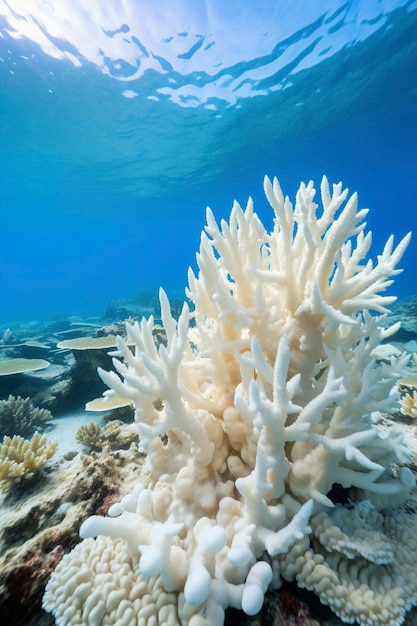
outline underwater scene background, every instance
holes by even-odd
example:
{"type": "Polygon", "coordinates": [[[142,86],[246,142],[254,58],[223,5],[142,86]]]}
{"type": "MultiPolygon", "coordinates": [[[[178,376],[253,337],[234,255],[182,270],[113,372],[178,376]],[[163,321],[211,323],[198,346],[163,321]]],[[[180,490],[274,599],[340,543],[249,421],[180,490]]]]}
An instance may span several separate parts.
{"type": "Polygon", "coordinates": [[[0,0],[0,613],[8,626],[236,626],[344,626],[417,626],[417,152],[417,0],[34,0],[0,0]],[[317,215],[308,180],[319,190],[323,175],[359,194],[359,208],[338,185],[317,192],[317,215]],[[295,206],[290,208],[266,176],[277,178],[295,206]],[[235,199],[244,207],[251,195],[259,218],[232,205],[235,199]],[[183,307],[190,265],[189,306],[183,307]],[[367,249],[367,231],[374,233],[370,254],[367,249]],[[396,245],[383,247],[392,232],[396,245]]]}
{"type": "MultiPolygon", "coordinates": [[[[183,297],[188,265],[194,265],[207,204],[218,217],[228,217],[234,198],[244,206],[250,194],[255,200],[255,209],[266,223],[272,218],[261,188],[264,175],[276,176],[292,199],[300,180],[319,182],[323,174],[359,193],[359,205],[371,208],[369,224],[374,236],[372,255],[376,257],[388,235],[394,233],[397,241],[409,230],[417,231],[417,1],[403,0],[261,2],[186,1],[81,2],[77,0],[56,2],[0,0],[0,206],[1,216],[0,289],[0,324],[71,315],[100,315],[112,299],[128,297],[136,290],[164,287],[169,294],[183,297]]],[[[400,266],[406,269],[395,282],[395,294],[402,297],[417,293],[417,246],[414,238],[400,266]]]]}

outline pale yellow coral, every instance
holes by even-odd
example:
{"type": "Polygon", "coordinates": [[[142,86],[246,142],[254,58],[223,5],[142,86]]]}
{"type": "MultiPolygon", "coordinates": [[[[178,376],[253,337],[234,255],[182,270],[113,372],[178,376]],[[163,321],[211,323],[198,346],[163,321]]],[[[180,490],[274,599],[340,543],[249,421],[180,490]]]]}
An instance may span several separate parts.
{"type": "Polygon", "coordinates": [[[417,418],[417,390],[414,390],[412,394],[408,393],[401,398],[401,412],[405,415],[409,416],[413,418],[417,418]]]}
{"type": "Polygon", "coordinates": [[[51,364],[49,362],[43,359],[14,358],[13,358],[6,359],[0,359],[0,376],[10,375],[19,373],[23,373],[43,369],[49,366],[51,364]]]}
{"type": "Polygon", "coordinates": [[[56,441],[48,441],[46,436],[36,432],[30,440],[26,440],[22,437],[18,436],[11,437],[5,436],[0,446],[0,490],[4,492],[8,491],[13,485],[23,479],[27,479],[32,477],[36,471],[45,465],[48,459],[52,457],[58,444],[56,441]]]}
{"type": "Polygon", "coordinates": [[[101,397],[90,401],[86,404],[85,409],[88,411],[111,411],[116,409],[125,407],[132,406],[132,401],[126,398],[117,395],[110,398],[106,397],[105,398],[101,397]]]}
{"type": "Polygon", "coordinates": [[[91,450],[102,450],[105,445],[109,445],[112,450],[128,448],[132,442],[138,443],[138,435],[134,431],[119,420],[112,420],[103,427],[93,421],[80,427],[76,434],[77,441],[91,450]]]}
{"type": "Polygon", "coordinates": [[[78,430],[76,434],[76,440],[80,443],[86,447],[90,449],[101,449],[102,445],[101,433],[102,429],[101,429],[100,425],[94,422],[90,422],[89,424],[85,424],[81,426],[78,430]]]}
{"type": "Polygon", "coordinates": [[[104,335],[106,336],[92,337],[80,337],[64,340],[58,343],[57,347],[61,349],[82,350],[102,350],[110,348],[115,348],[117,345],[117,339],[115,335],[104,335]]]}
{"type": "Polygon", "coordinates": [[[9,395],[6,400],[0,400],[0,435],[20,435],[24,437],[31,435],[37,430],[42,430],[46,422],[52,418],[51,412],[46,409],[35,407],[29,398],[24,398],[17,396],[9,395]]]}

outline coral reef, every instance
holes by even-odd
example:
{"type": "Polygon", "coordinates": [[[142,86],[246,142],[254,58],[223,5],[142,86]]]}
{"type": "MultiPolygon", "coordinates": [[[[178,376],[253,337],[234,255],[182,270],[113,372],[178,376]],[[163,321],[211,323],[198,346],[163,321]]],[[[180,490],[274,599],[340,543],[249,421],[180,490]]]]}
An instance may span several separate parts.
{"type": "Polygon", "coordinates": [[[286,580],[296,580],[299,586],[314,592],[319,596],[322,603],[330,606],[343,622],[365,624],[400,624],[404,620],[405,612],[417,603],[417,581],[414,573],[417,550],[416,529],[417,501],[413,502],[413,511],[397,509],[389,514],[382,515],[367,501],[360,501],[344,511],[338,504],[330,514],[322,511],[312,516],[311,521],[313,541],[304,538],[296,542],[285,556],[280,558],[281,574],[286,580]]]}
{"type": "Polygon", "coordinates": [[[10,394],[23,397],[30,397],[35,405],[49,409],[55,413],[63,413],[78,407],[83,400],[82,393],[86,394],[85,401],[91,399],[91,395],[100,395],[104,388],[95,370],[98,364],[105,367],[111,365],[106,353],[107,348],[101,350],[101,361],[98,357],[100,350],[92,351],[86,350],[79,358],[83,363],[78,368],[73,351],[56,348],[57,344],[70,338],[83,338],[85,345],[94,340],[92,334],[105,332],[102,325],[90,319],[72,318],[57,320],[46,323],[31,322],[26,324],[15,323],[12,328],[0,329],[5,341],[0,342],[0,399],[6,399],[10,394]],[[90,397],[85,390],[85,383],[90,385],[90,397]],[[36,357],[45,355],[48,360],[36,357]]]}
{"type": "Polygon", "coordinates": [[[166,333],[166,344],[155,345],[153,318],[127,326],[128,337],[135,345],[134,352],[121,337],[113,354],[114,371],[98,372],[110,389],[104,394],[131,399],[149,480],[140,477],[132,492],[110,508],[107,516],[91,516],[80,526],[81,543],[63,558],[48,583],[42,604],[54,614],[57,626],[103,624],[221,626],[227,607],[242,609],[249,616],[261,610],[267,588],[278,589],[285,579],[310,589],[344,621],[365,626],[400,626],[407,610],[417,602],[417,587],[408,565],[417,555],[417,517],[413,503],[395,512],[387,507],[400,506],[410,498],[416,481],[406,463],[411,458],[402,436],[393,429],[383,436],[373,420],[373,412],[391,413],[399,406],[395,386],[406,365],[407,357],[381,362],[371,352],[398,327],[384,328],[387,308],[396,298],[381,294],[391,283],[410,236],[394,248],[391,236],[375,264],[367,259],[372,237],[364,232],[366,210],[357,208],[357,197],[323,179],[321,186],[321,210],[316,203],[313,182],[299,187],[295,208],[283,194],[277,180],[265,179],[265,194],[274,211],[274,229],[268,233],[249,202],[245,211],[235,202],[229,221],[218,225],[209,209],[197,259],[199,271],[197,277],[190,269],[188,295],[195,308],[191,313],[185,304],[177,322],[165,294],[160,292],[162,322],[166,333]],[[404,548],[399,547],[399,531],[407,526],[404,548]]]}
{"type": "Polygon", "coordinates": [[[3,499],[0,520],[0,548],[2,555],[0,562],[0,612],[5,623],[20,626],[46,624],[45,615],[41,608],[41,601],[46,582],[65,552],[71,549],[77,543],[79,527],[86,515],[106,514],[110,505],[130,490],[129,476],[140,467],[141,457],[135,449],[111,452],[108,448],[99,454],[80,455],[70,463],[60,460],[51,467],[47,482],[38,482],[32,490],[20,490],[11,498],[3,499]]]}
{"type": "Polygon", "coordinates": [[[57,347],[65,351],[70,350],[74,358],[74,362],[70,374],[70,384],[69,397],[72,402],[72,406],[78,406],[82,403],[88,401],[93,397],[100,395],[103,391],[103,384],[97,375],[97,368],[102,367],[107,368],[112,364],[108,355],[108,349],[115,345],[116,339],[115,335],[107,335],[98,337],[84,336],[80,336],[58,342],[57,347]]]}
{"type": "Polygon", "coordinates": [[[0,446],[0,490],[5,492],[23,479],[30,479],[38,469],[42,468],[53,455],[58,445],[56,441],[49,441],[45,435],[36,432],[30,440],[26,440],[19,436],[10,437],[6,436],[0,446]]]}
{"type": "Polygon", "coordinates": [[[77,441],[90,450],[100,451],[107,445],[113,450],[129,448],[132,443],[138,444],[139,438],[137,433],[133,429],[126,425],[120,420],[112,420],[103,427],[94,422],[81,426],[76,434],[77,441]]]}
{"type": "Polygon", "coordinates": [[[0,437],[7,435],[20,435],[24,437],[31,435],[37,430],[41,430],[45,425],[48,420],[52,419],[52,415],[49,410],[36,407],[32,403],[30,398],[24,398],[17,396],[9,395],[8,400],[0,400],[0,437]]]}
{"type": "Polygon", "coordinates": [[[0,399],[6,399],[11,394],[15,396],[30,397],[35,405],[54,410],[62,410],[62,404],[65,403],[67,373],[69,369],[57,356],[56,351],[52,351],[52,340],[46,328],[42,334],[42,325],[29,325],[18,329],[16,333],[22,341],[17,341],[12,344],[0,346],[1,354],[14,355],[14,358],[0,358],[0,399]],[[28,338],[30,330],[36,334],[40,332],[41,341],[28,338]],[[38,353],[45,354],[46,351],[49,359],[34,358],[38,353]]]}

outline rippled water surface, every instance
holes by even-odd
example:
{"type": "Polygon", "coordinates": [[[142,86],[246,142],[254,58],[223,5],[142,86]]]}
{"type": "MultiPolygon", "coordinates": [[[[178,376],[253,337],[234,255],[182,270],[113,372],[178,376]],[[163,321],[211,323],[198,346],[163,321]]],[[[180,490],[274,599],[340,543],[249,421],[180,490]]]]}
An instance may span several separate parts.
{"type": "MultiPolygon", "coordinates": [[[[218,217],[227,217],[234,197],[244,204],[249,194],[254,197],[257,211],[268,224],[271,217],[262,193],[263,175],[278,175],[285,192],[293,196],[300,180],[314,179],[318,185],[322,174],[359,192],[360,203],[371,208],[369,223],[374,233],[374,255],[392,231],[398,238],[411,229],[417,231],[417,2],[386,0],[311,2],[307,0],[243,2],[185,0],[89,2],[74,0],[0,0],[0,208],[1,216],[0,283],[0,322],[48,318],[51,314],[99,315],[111,298],[121,298],[142,287],[163,285],[170,293],[183,290],[188,265],[193,265],[208,204],[218,217]]],[[[405,270],[396,283],[396,293],[407,296],[417,292],[417,244],[415,239],[402,264],[405,270]]]]}

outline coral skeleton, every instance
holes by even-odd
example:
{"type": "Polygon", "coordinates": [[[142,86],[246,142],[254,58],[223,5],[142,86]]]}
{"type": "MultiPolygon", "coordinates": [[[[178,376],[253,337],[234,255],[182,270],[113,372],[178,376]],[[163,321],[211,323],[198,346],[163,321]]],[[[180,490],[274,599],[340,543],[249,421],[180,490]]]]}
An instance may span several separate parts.
{"type": "MultiPolygon", "coordinates": [[[[274,211],[274,228],[268,233],[255,212],[250,199],[245,211],[235,202],[229,221],[218,224],[209,208],[197,259],[198,275],[190,269],[187,295],[194,306],[192,313],[186,303],[177,322],[162,289],[159,296],[167,344],[155,345],[153,317],[126,326],[133,352],[121,337],[113,354],[114,371],[98,371],[109,388],[106,397],[121,396],[133,403],[140,450],[146,453],[147,479],[139,478],[135,491],[111,507],[107,517],[90,516],[80,528],[81,543],[62,560],[47,585],[43,607],[54,614],[58,626],[102,624],[222,626],[226,607],[235,607],[253,616],[261,609],[267,588],[278,589],[285,578],[313,590],[342,620],[368,626],[400,625],[408,608],[417,602],[416,584],[407,580],[409,558],[401,565],[397,550],[399,531],[405,514],[385,515],[388,504],[402,505],[414,488],[414,476],[404,465],[410,457],[402,436],[393,430],[385,437],[372,422],[373,411],[392,412],[399,402],[393,390],[406,365],[405,356],[379,364],[370,353],[397,328],[383,328],[388,308],[396,297],[382,294],[391,284],[409,240],[409,234],[395,247],[390,236],[376,263],[367,259],[372,235],[364,232],[367,209],[358,210],[357,197],[337,183],[331,189],[325,177],[321,184],[321,209],[316,203],[313,182],[299,186],[295,206],[283,194],[277,180],[264,179],[265,194],[274,211]],[[339,490],[346,496],[344,505],[333,496],[339,490]]],[[[417,545],[411,531],[407,536],[409,554],[417,555],[417,545]]],[[[415,515],[408,513],[408,528],[416,527],[415,515]]]]}

